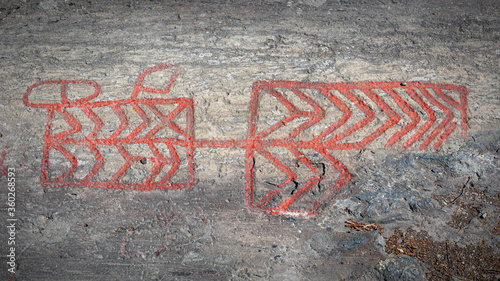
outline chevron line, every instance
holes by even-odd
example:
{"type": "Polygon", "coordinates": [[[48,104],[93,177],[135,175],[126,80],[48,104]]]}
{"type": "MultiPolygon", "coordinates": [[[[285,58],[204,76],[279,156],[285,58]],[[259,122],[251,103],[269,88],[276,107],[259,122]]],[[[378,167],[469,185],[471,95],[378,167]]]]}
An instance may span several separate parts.
{"type": "Polygon", "coordinates": [[[439,149],[439,148],[447,137],[455,130],[457,123],[455,122],[453,122],[448,125],[443,133],[435,143],[434,145],[434,149],[439,149]]]}
{"type": "Polygon", "coordinates": [[[325,114],[325,110],[320,106],[313,100],[308,96],[294,87],[295,88],[291,88],[292,92],[302,100],[309,104],[316,111],[301,111],[301,115],[304,117],[310,117],[309,121],[306,122],[297,127],[291,132],[286,140],[290,140],[298,136],[302,132],[317,123],[324,118],[325,114]]]}
{"type": "Polygon", "coordinates": [[[337,142],[352,134],[358,130],[364,127],[375,119],[375,113],[365,102],[355,95],[351,93],[347,87],[338,87],[338,91],[341,93],[360,109],[364,113],[366,117],[360,121],[350,127],[344,131],[334,136],[329,140],[324,143],[331,149],[341,150],[340,149],[352,150],[353,149],[361,149],[365,146],[360,142],[350,143],[339,143],[337,142]]]}
{"type": "Polygon", "coordinates": [[[91,152],[96,160],[96,162],[93,167],[87,174],[82,181],[83,182],[91,182],[94,177],[102,167],[104,164],[104,159],[100,152],[95,146],[89,145],[88,147],[91,152]]]}
{"type": "Polygon", "coordinates": [[[280,93],[273,89],[269,87],[266,90],[266,92],[272,95],[288,109],[290,114],[285,118],[280,120],[266,130],[262,131],[256,136],[261,139],[266,137],[275,131],[276,131],[290,122],[296,118],[300,117],[299,113],[298,115],[299,110],[280,93]]]}
{"type": "Polygon", "coordinates": [[[158,174],[160,172],[167,162],[165,157],[152,142],[148,144],[152,152],[155,157],[154,162],[152,169],[143,182],[146,186],[150,185],[154,180],[158,174]]]}
{"type": "Polygon", "coordinates": [[[307,167],[314,173],[317,173],[317,169],[316,168],[312,166],[312,163],[309,158],[305,156],[302,152],[300,152],[294,142],[289,142],[285,144],[285,147],[302,163],[307,167]]]}
{"type": "Polygon", "coordinates": [[[275,98],[286,107],[289,112],[288,116],[278,121],[267,129],[260,132],[257,137],[261,139],[268,137],[271,134],[297,118],[308,118],[309,120],[301,124],[289,133],[285,139],[288,141],[298,136],[303,131],[309,128],[320,121],[324,117],[325,113],[324,109],[313,100],[298,89],[301,84],[296,82],[297,86],[288,87],[296,96],[311,106],[315,111],[299,110],[294,104],[289,101],[279,92],[273,89],[282,86],[280,80],[269,84],[267,83],[260,85],[256,88],[258,96],[262,92],[266,92],[275,98]]]}
{"type": "Polygon", "coordinates": [[[325,87],[322,87],[318,90],[339,109],[341,110],[343,114],[341,118],[325,129],[311,141],[314,143],[320,143],[324,138],[336,130],[347,122],[352,116],[352,112],[343,101],[336,97],[325,87]]]}
{"type": "Polygon", "coordinates": [[[285,200],[275,208],[274,209],[279,211],[282,212],[291,211],[287,209],[289,208],[288,207],[295,202],[306,193],[311,190],[311,188],[315,185],[317,185],[320,180],[320,178],[316,175],[312,177],[303,185],[303,186],[293,193],[294,194],[285,200]]]}
{"type": "Polygon", "coordinates": [[[150,120],[149,118],[141,108],[138,104],[131,104],[136,113],[139,115],[142,120],[142,123],[133,130],[126,138],[129,140],[133,139],[143,130],[148,127],[149,122],[150,124],[150,120]]]}
{"type": "Polygon", "coordinates": [[[432,126],[436,120],[436,117],[434,112],[425,102],[420,96],[412,87],[407,87],[409,88],[405,88],[410,97],[418,103],[426,113],[428,117],[429,120],[417,130],[417,132],[408,139],[403,145],[403,149],[406,149],[411,146],[425,134],[432,126]]]}
{"type": "Polygon", "coordinates": [[[282,188],[289,184],[289,183],[297,178],[297,176],[294,171],[277,159],[274,155],[262,147],[261,145],[258,145],[254,147],[256,151],[267,159],[282,172],[287,176],[287,177],[284,181],[277,186],[280,188],[282,188]]]}
{"type": "Polygon", "coordinates": [[[76,118],[65,109],[63,108],[64,109],[55,110],[59,113],[63,115],[63,118],[72,128],[65,131],[59,133],[54,136],[53,138],[58,139],[63,139],[70,135],[75,134],[81,131],[82,127],[80,123],[78,122],[76,118]]]}
{"type": "Polygon", "coordinates": [[[116,105],[112,107],[113,111],[117,116],[120,121],[120,125],[118,127],[112,134],[108,139],[110,140],[114,140],[115,139],[126,129],[129,124],[126,114],[123,109],[120,105],[116,105]]]}
{"type": "Polygon", "coordinates": [[[166,143],[167,147],[169,148],[169,152],[171,157],[171,162],[172,166],[168,173],[158,182],[161,184],[167,183],[173,176],[180,166],[181,160],[174,146],[170,143],[166,143]]]}
{"type": "Polygon", "coordinates": [[[325,158],[325,159],[329,161],[332,166],[341,174],[338,179],[333,186],[325,190],[325,193],[321,197],[321,198],[316,201],[310,209],[308,215],[313,215],[323,206],[334,196],[334,192],[338,191],[348,182],[352,179],[352,176],[344,165],[330,154],[325,147],[321,147],[316,150],[325,158]]]}
{"type": "Polygon", "coordinates": [[[59,143],[57,142],[51,142],[49,146],[50,147],[52,147],[60,152],[70,161],[71,165],[71,167],[69,168],[61,175],[56,179],[57,182],[61,182],[68,178],[77,168],[77,158],[59,143]]]}
{"type": "Polygon", "coordinates": [[[460,111],[461,116],[461,120],[462,136],[465,138],[467,135],[468,126],[467,109],[467,89],[463,86],[446,84],[444,85],[437,85],[434,91],[439,96],[449,104],[453,107],[460,111]],[[458,91],[460,94],[460,102],[455,101],[455,100],[446,94],[442,92],[442,89],[453,91],[458,91]]]}
{"type": "Polygon", "coordinates": [[[372,100],[376,103],[389,118],[389,120],[379,127],[372,133],[361,141],[362,145],[361,149],[383,134],[386,130],[397,124],[402,118],[386,103],[373,91],[373,89],[370,84],[362,88],[363,92],[372,100]]]}
{"type": "Polygon", "coordinates": [[[390,137],[388,141],[385,146],[388,147],[392,146],[395,142],[399,141],[399,140],[413,129],[420,121],[420,117],[412,107],[396,93],[392,87],[382,87],[383,90],[391,96],[391,97],[398,105],[403,111],[405,113],[410,117],[411,121],[407,124],[400,130],[390,137]]]}
{"type": "Polygon", "coordinates": [[[453,118],[454,116],[451,110],[446,107],[440,103],[434,98],[432,96],[424,87],[419,87],[419,89],[423,94],[432,104],[436,106],[441,110],[446,113],[446,116],[436,128],[429,135],[424,141],[421,145],[419,149],[424,150],[437,136],[447,125],[453,118]]]}
{"type": "Polygon", "coordinates": [[[275,209],[282,211],[288,210],[288,207],[295,202],[306,193],[311,190],[313,186],[318,184],[322,179],[322,175],[321,177],[317,175],[318,169],[312,166],[311,160],[298,150],[294,142],[290,142],[285,145],[286,148],[302,163],[308,168],[309,168],[314,175],[308,179],[306,183],[292,194],[292,196],[287,199],[276,207],[275,209]]]}
{"type": "Polygon", "coordinates": [[[100,131],[102,128],[104,124],[101,118],[94,112],[91,109],[87,107],[82,107],[80,108],[94,124],[94,129],[88,134],[87,138],[90,139],[94,139],[100,131]]]}

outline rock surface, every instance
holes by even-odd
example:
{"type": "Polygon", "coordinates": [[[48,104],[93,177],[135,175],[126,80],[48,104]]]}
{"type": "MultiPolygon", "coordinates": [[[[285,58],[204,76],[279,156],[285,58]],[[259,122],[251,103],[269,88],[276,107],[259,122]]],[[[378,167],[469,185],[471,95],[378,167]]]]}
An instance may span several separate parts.
{"type": "MultiPolygon", "coordinates": [[[[498,1],[431,2],[398,0],[360,1],[133,1],[27,0],[0,2],[0,145],[5,148],[1,163],[2,221],[8,225],[7,182],[6,168],[15,168],[16,274],[8,273],[8,233],[3,226],[0,232],[2,280],[180,280],[412,280],[468,278],[499,280],[500,214],[500,90],[500,5],[498,1]],[[139,73],[152,66],[171,63],[183,68],[168,96],[191,98],[194,104],[194,136],[200,140],[241,140],[246,139],[252,86],[258,80],[289,80],[303,82],[418,81],[429,83],[464,85],[468,91],[468,136],[463,139],[458,126],[439,148],[418,149],[420,144],[402,150],[402,141],[385,148],[385,134],[360,150],[330,150],[353,176],[315,218],[282,217],[251,212],[245,204],[245,148],[198,147],[194,152],[195,180],[192,189],[144,191],[77,187],[42,187],[41,178],[46,110],[26,107],[21,99],[29,86],[41,81],[79,79],[97,81],[103,93],[96,100],[105,101],[129,98],[139,73]],[[491,268],[458,268],[454,272],[438,275],[415,247],[392,245],[396,252],[386,252],[387,242],[396,228],[427,232],[429,240],[460,247],[487,247],[496,259],[491,268]],[[345,220],[381,226],[378,231],[358,231],[345,227],[345,220]]],[[[95,179],[107,179],[125,162],[114,147],[101,147],[105,162],[95,179]]],[[[288,114],[286,110],[261,99],[259,122],[270,126],[288,114]]],[[[145,153],[122,178],[125,183],[145,178],[154,165],[145,153]]],[[[270,188],[284,177],[275,167],[265,167],[254,172],[260,188],[270,188]]],[[[87,147],[67,148],[78,157],[80,167],[74,177],[85,175],[96,162],[87,147]]],[[[104,123],[102,133],[108,138],[120,123],[111,109],[95,110],[104,123]]],[[[55,179],[70,167],[65,156],[51,154],[49,179],[55,179]]],[[[313,136],[342,116],[334,106],[323,100],[327,118],[309,133],[313,136]]],[[[92,131],[92,122],[79,110],[71,112],[82,122],[81,137],[92,131]]],[[[41,103],[59,102],[58,92],[44,92],[38,98],[41,103]]],[[[324,186],[335,181],[339,174],[335,169],[324,171],[324,186]]],[[[53,131],[62,132],[69,127],[62,117],[53,120],[53,131]]],[[[142,120],[129,108],[124,108],[132,126],[139,126],[142,120]]],[[[382,125],[389,118],[379,109],[371,128],[382,125]]],[[[292,156],[282,162],[301,171],[307,169],[292,156]]],[[[146,83],[162,88],[169,76],[159,76],[146,83]]],[[[145,148],[139,145],[126,148],[141,156],[145,148]]],[[[186,181],[187,174],[180,173],[171,180],[186,181]]],[[[307,151],[313,162],[324,158],[307,151]]],[[[353,110],[353,117],[363,118],[363,112],[353,110]]],[[[175,121],[184,126],[187,120],[180,118],[175,121]]],[[[377,108],[371,100],[364,100],[370,107],[377,108]]],[[[75,88],[72,93],[86,93],[75,88]]]]}

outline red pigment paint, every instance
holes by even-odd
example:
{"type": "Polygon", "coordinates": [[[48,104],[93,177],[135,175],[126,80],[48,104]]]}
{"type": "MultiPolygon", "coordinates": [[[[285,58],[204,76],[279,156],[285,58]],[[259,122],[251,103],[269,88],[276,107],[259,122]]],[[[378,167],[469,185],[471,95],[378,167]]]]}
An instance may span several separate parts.
{"type": "Polygon", "coordinates": [[[146,99],[137,97],[140,92],[167,95],[179,74],[179,68],[174,65],[160,65],[148,69],[139,75],[138,80],[134,86],[131,98],[114,101],[90,101],[100,95],[100,88],[97,83],[87,80],[64,80],[39,82],[29,87],[23,98],[26,105],[30,107],[47,109],[47,120],[45,128],[42,164],[41,171],[41,183],[45,186],[83,186],[95,188],[142,190],[167,189],[186,189],[193,186],[195,179],[193,158],[194,144],[194,133],[193,129],[194,117],[193,100],[186,98],[156,98],[146,99]],[[146,158],[148,162],[154,163],[151,172],[142,182],[134,183],[126,183],[120,182],[121,178],[134,162],[139,161],[145,157],[131,155],[124,146],[132,144],[147,144],[154,156],[146,158]],[[108,181],[93,181],[94,177],[104,164],[104,160],[97,146],[108,146],[115,147],[126,161],[108,181]],[[78,167],[77,158],[64,147],[65,144],[76,145],[87,147],[95,157],[96,163],[83,179],[77,180],[69,179],[78,167]],[[34,88],[49,84],[60,85],[61,103],[29,103],[29,97],[34,88]],[[121,123],[111,136],[104,138],[95,138],[104,125],[102,120],[92,109],[110,107],[121,123]],[[55,149],[63,154],[71,162],[71,167],[54,180],[49,179],[49,148],[55,149]],[[174,72],[165,88],[161,89],[144,87],[143,82],[147,74],[172,68],[174,72]],[[68,108],[79,108],[94,124],[94,128],[87,136],[79,138],[72,138],[68,136],[81,132],[82,127],[78,120],[67,111],[68,108]],[[180,183],[174,183],[168,182],[177,171],[181,162],[175,146],[185,147],[186,152],[188,181],[180,183]],[[68,100],[66,89],[70,84],[85,84],[94,87],[94,93],[89,96],[72,101],[68,100]],[[123,105],[129,105],[142,118],[142,123],[126,136],[120,137],[121,133],[128,127],[129,121],[123,109],[123,105]],[[51,130],[54,112],[61,114],[66,122],[70,125],[71,129],[52,135],[51,130]],[[147,127],[151,120],[140,106],[145,106],[161,120],[161,124],[157,125],[143,137],[136,136],[147,127]],[[167,138],[158,138],[154,136],[165,126],[183,136],[183,139],[167,138]],[[185,129],[181,128],[172,120],[180,114],[184,114],[187,124],[185,129]],[[161,104],[167,104],[177,106],[172,112],[164,113],[155,106],[161,104]],[[170,157],[163,155],[156,146],[159,142],[168,146],[170,157]],[[165,165],[172,165],[171,169],[160,179],[155,179],[165,165]]]}
{"type": "Polygon", "coordinates": [[[8,167],[4,166],[4,161],[7,154],[7,150],[8,146],[5,146],[5,148],[2,152],[0,156],[0,175],[7,175],[8,173],[8,167]]]}
{"type": "Polygon", "coordinates": [[[401,146],[404,150],[425,136],[419,148],[424,151],[434,140],[434,148],[438,149],[457,126],[451,107],[460,112],[460,123],[463,137],[467,137],[467,91],[465,87],[456,85],[413,82],[311,83],[304,83],[292,81],[257,81],[253,85],[249,108],[248,130],[246,140],[196,140],[194,134],[194,113],[193,100],[188,98],[165,98],[178,77],[180,68],[174,65],[159,65],[150,68],[141,73],[133,89],[131,98],[114,101],[90,101],[100,95],[100,88],[97,83],[87,80],[64,80],[39,82],[29,87],[23,99],[27,106],[47,109],[47,120],[45,128],[41,176],[41,183],[46,186],[84,186],[94,188],[145,190],[166,189],[189,189],[195,184],[195,173],[193,155],[195,149],[205,147],[246,149],[246,204],[252,210],[274,215],[295,216],[311,216],[318,212],[352,177],[343,164],[329,153],[333,150],[360,150],[384,134],[387,130],[400,122],[402,117],[373,90],[382,90],[395,102],[411,121],[388,138],[385,146],[390,147],[414,130],[418,128],[401,146]],[[310,159],[302,153],[300,149],[313,149],[340,173],[339,179],[331,186],[306,210],[293,208],[293,204],[303,196],[315,185],[322,180],[322,176],[315,175],[276,207],[265,207],[269,202],[279,197],[281,190],[298,177],[291,168],[282,163],[268,150],[273,147],[281,147],[286,149],[315,174],[317,170],[310,159]],[[257,152],[286,175],[286,179],[271,191],[257,198],[254,189],[254,156],[257,152]],[[342,116],[309,141],[295,140],[299,135],[325,118],[325,110],[304,92],[304,88],[319,92],[342,112],[342,116]],[[145,158],[131,155],[124,146],[130,144],[147,144],[155,157],[146,157],[147,162],[154,163],[149,175],[141,182],[127,183],[119,181],[133,163],[145,158]],[[259,100],[263,93],[270,94],[289,111],[288,115],[267,128],[257,132],[256,124],[259,100]],[[97,146],[111,146],[117,148],[125,162],[109,181],[97,181],[93,179],[103,165],[104,160],[97,146]],[[68,144],[88,147],[97,162],[82,180],[69,179],[78,167],[77,157],[64,148],[68,144]],[[28,98],[35,87],[49,84],[60,85],[61,102],[56,103],[31,103],[28,98]],[[118,128],[108,138],[96,138],[105,123],[92,109],[110,107],[120,121],[118,128]],[[71,167],[54,180],[49,179],[49,148],[57,149],[70,161],[71,167]],[[150,88],[143,85],[146,75],[166,69],[173,69],[174,73],[164,88],[150,88]],[[348,136],[369,125],[376,118],[374,110],[380,110],[389,117],[386,122],[362,136],[361,140],[354,142],[341,142],[348,136]],[[86,137],[74,138],[68,137],[81,131],[82,126],[75,117],[68,112],[67,108],[79,108],[95,124],[93,129],[86,137]],[[67,98],[67,86],[73,84],[85,84],[94,87],[93,95],[71,101],[67,98]],[[187,168],[187,182],[171,183],[172,176],[178,171],[181,159],[175,147],[182,147],[186,150],[187,168]],[[123,109],[124,105],[131,106],[143,122],[125,137],[119,136],[130,124],[123,109]],[[284,138],[268,138],[271,134],[297,118],[307,119],[284,138]],[[60,113],[71,128],[55,135],[51,134],[54,112],[60,113]],[[414,108],[393,89],[402,89],[426,113],[428,121],[419,126],[421,119],[414,108]],[[308,111],[299,109],[276,89],[289,90],[313,109],[308,111]],[[162,121],[142,137],[137,137],[151,121],[140,106],[145,106],[162,121]],[[364,118],[349,127],[337,132],[353,115],[351,109],[357,107],[364,113],[364,118]],[[155,136],[165,125],[180,135],[182,139],[155,136]],[[172,112],[163,112],[157,108],[157,104],[169,104],[177,106],[172,112]],[[378,108],[371,108],[353,90],[366,95],[378,108]],[[173,121],[179,115],[184,116],[187,124],[184,130],[173,121]],[[430,131],[438,119],[431,106],[442,111],[445,117],[430,131]],[[160,142],[169,148],[170,157],[165,156],[156,147],[160,142]],[[442,90],[459,91],[460,102],[449,96],[442,90]],[[158,94],[161,98],[137,98],[140,92],[158,94]],[[161,178],[157,176],[165,165],[172,165],[171,169],[161,178]],[[335,96],[335,91],[343,95],[350,105],[335,96]],[[441,103],[431,94],[430,90],[446,103],[441,103]]]}
{"type": "Polygon", "coordinates": [[[335,192],[341,189],[343,185],[351,180],[352,176],[344,166],[330,154],[330,150],[361,150],[401,121],[402,117],[387,104],[374,90],[381,90],[388,94],[408,117],[411,121],[389,137],[385,146],[390,147],[417,127],[421,119],[415,109],[396,92],[393,88],[401,88],[420,106],[427,115],[428,119],[401,147],[405,149],[411,146],[428,132],[437,120],[436,114],[417,92],[416,88],[434,106],[443,112],[446,116],[425,138],[420,146],[422,151],[439,136],[438,140],[434,143],[434,148],[438,149],[449,135],[455,130],[457,122],[450,123],[454,116],[450,108],[454,108],[460,111],[462,135],[467,136],[467,91],[465,87],[447,84],[436,84],[416,82],[374,82],[352,83],[303,83],[291,81],[259,81],[253,84],[253,91],[250,103],[250,115],[248,125],[246,164],[246,203],[251,209],[270,214],[290,216],[312,216],[332,198],[335,192]],[[269,201],[281,197],[281,190],[297,177],[293,170],[281,162],[268,150],[273,147],[283,147],[289,151],[303,164],[316,174],[316,169],[311,165],[311,161],[299,149],[311,149],[319,153],[340,173],[339,179],[330,187],[321,196],[308,210],[294,209],[292,205],[322,179],[315,174],[290,197],[282,201],[275,207],[265,207],[269,201]],[[254,156],[257,152],[288,177],[276,188],[256,199],[254,188],[254,156]],[[340,118],[309,141],[300,141],[295,138],[325,117],[325,110],[303,92],[305,88],[317,91],[334,104],[343,113],[340,118]],[[264,93],[270,94],[286,107],[289,112],[287,116],[260,132],[256,132],[256,123],[260,96],[264,93]],[[346,137],[369,125],[375,118],[374,110],[381,110],[390,118],[383,124],[362,136],[362,140],[354,142],[341,142],[346,137]],[[296,118],[307,118],[309,119],[283,138],[274,139],[267,137],[296,118]],[[301,111],[276,90],[276,89],[287,89],[312,107],[313,111],[301,111]],[[349,108],[358,107],[366,115],[363,119],[340,132],[333,133],[353,116],[349,108]],[[354,94],[354,90],[365,95],[380,108],[371,108],[359,97],[354,94]],[[458,91],[460,95],[460,101],[454,100],[442,90],[458,91]],[[349,107],[331,92],[336,90],[352,103],[349,107]],[[441,103],[430,94],[430,89],[448,104],[441,103]],[[323,140],[330,134],[335,134],[327,140],[323,140]]]}

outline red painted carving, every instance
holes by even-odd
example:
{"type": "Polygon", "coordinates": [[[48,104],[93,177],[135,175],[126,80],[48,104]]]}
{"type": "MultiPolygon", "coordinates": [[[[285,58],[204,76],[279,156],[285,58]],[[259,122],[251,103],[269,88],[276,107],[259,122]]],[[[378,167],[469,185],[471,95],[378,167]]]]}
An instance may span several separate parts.
{"type": "Polygon", "coordinates": [[[249,128],[247,138],[246,169],[247,184],[246,189],[246,201],[248,206],[265,213],[292,216],[309,216],[317,212],[343,185],[351,180],[352,176],[344,166],[330,154],[330,150],[360,150],[384,134],[387,130],[400,122],[402,117],[378,95],[375,90],[381,90],[390,96],[411,121],[387,139],[386,147],[393,145],[419,125],[420,117],[412,107],[394,89],[399,88],[405,91],[426,112],[428,119],[402,146],[405,150],[426,134],[437,120],[435,113],[416,91],[415,88],[433,105],[446,114],[445,118],[426,136],[420,147],[422,151],[440,135],[433,148],[438,149],[446,138],[455,130],[457,122],[450,122],[455,118],[450,108],[454,108],[460,112],[460,119],[463,137],[467,136],[467,92],[465,87],[447,84],[435,84],[416,82],[311,83],[303,83],[291,81],[261,81],[254,83],[250,106],[249,128]],[[294,208],[294,204],[322,180],[311,160],[300,150],[305,149],[314,150],[339,172],[339,179],[331,186],[326,188],[319,197],[309,208],[294,208]],[[264,195],[257,197],[254,188],[254,153],[260,154],[285,175],[286,179],[264,195]],[[299,135],[325,118],[325,110],[303,92],[307,89],[314,90],[320,93],[342,112],[342,116],[310,141],[296,140],[299,135]],[[290,114],[262,131],[256,131],[259,99],[262,94],[269,94],[286,107],[290,114]],[[314,174],[303,186],[297,187],[291,197],[282,194],[285,187],[297,178],[296,173],[268,150],[274,147],[284,147],[314,174]],[[381,110],[390,118],[380,126],[363,135],[358,136],[361,140],[354,142],[341,142],[346,137],[369,125],[375,118],[374,110],[381,110]],[[284,138],[273,139],[268,137],[274,132],[297,118],[307,119],[284,138]],[[278,89],[287,89],[311,107],[312,111],[301,110],[287,99],[278,89]],[[366,115],[363,119],[338,133],[334,132],[344,125],[352,116],[351,108],[358,108],[366,115]],[[358,96],[354,94],[354,90],[367,96],[378,108],[371,108],[358,96]],[[458,91],[461,99],[457,102],[442,90],[458,91]],[[348,106],[333,93],[339,93],[352,103],[348,106]],[[430,94],[429,89],[448,104],[443,104],[430,94]],[[271,206],[270,201],[281,198],[271,206]]]}
{"type": "Polygon", "coordinates": [[[41,176],[41,183],[46,186],[82,186],[101,188],[145,190],[162,189],[186,189],[194,186],[195,174],[193,158],[194,150],[199,147],[236,148],[246,148],[246,204],[253,210],[270,214],[290,216],[309,216],[314,214],[331,199],[335,192],[353,178],[344,165],[331,154],[332,150],[356,150],[363,149],[403,119],[377,92],[384,91],[411,121],[387,138],[386,147],[392,146],[406,136],[410,135],[402,145],[403,150],[424,138],[419,148],[424,151],[434,140],[434,148],[438,149],[446,138],[454,131],[457,125],[452,109],[460,112],[460,124],[463,136],[467,136],[467,92],[465,87],[448,84],[435,84],[415,82],[307,83],[289,81],[259,81],[254,83],[249,109],[248,132],[245,140],[196,140],[194,136],[194,111],[192,98],[166,98],[179,73],[179,68],[174,65],[160,65],[148,69],[141,73],[129,99],[113,101],[91,101],[100,95],[100,85],[88,80],[64,80],[39,82],[29,87],[24,97],[25,104],[30,107],[47,109],[47,120],[45,128],[41,176]],[[287,177],[265,194],[255,194],[255,154],[260,155],[287,177]],[[332,185],[320,190],[314,202],[307,207],[295,207],[296,203],[323,180],[324,172],[305,154],[304,150],[313,150],[339,173],[339,177],[332,185]],[[146,161],[153,163],[152,169],[142,182],[125,183],[120,180],[134,162],[142,161],[144,157],[131,155],[125,146],[132,144],[147,144],[154,157],[146,157],[146,161]],[[299,140],[299,136],[326,117],[326,110],[311,97],[304,93],[306,89],[317,91],[342,112],[341,117],[308,141],[299,140]],[[256,127],[260,97],[265,94],[270,95],[288,110],[288,115],[264,129],[256,127]],[[99,181],[94,178],[105,162],[100,150],[102,146],[116,147],[125,162],[108,181],[99,181]],[[72,175],[78,167],[77,157],[67,150],[64,145],[75,145],[87,147],[95,157],[95,165],[82,179],[73,179],[72,175]],[[290,152],[299,162],[314,174],[301,186],[296,182],[297,176],[293,169],[282,162],[272,152],[272,148],[282,148],[290,152]],[[61,101],[56,103],[33,103],[28,100],[34,88],[48,84],[59,85],[61,101]],[[107,138],[97,138],[105,122],[93,111],[103,107],[111,108],[120,121],[118,128],[107,138]],[[69,160],[72,166],[54,180],[49,177],[49,148],[57,150],[69,160]],[[171,68],[174,73],[164,88],[151,88],[142,85],[147,74],[171,68]],[[85,137],[71,137],[82,130],[82,124],[66,109],[79,108],[94,124],[93,130],[85,137]],[[89,96],[70,101],[67,95],[68,84],[84,84],[94,87],[94,93],[89,96]],[[181,159],[176,147],[183,147],[187,164],[187,182],[172,182],[172,178],[179,169],[181,159]],[[143,122],[127,135],[121,135],[130,124],[123,106],[131,106],[143,122]],[[52,125],[55,112],[59,113],[71,128],[56,134],[52,134],[52,125]],[[272,134],[289,123],[298,120],[304,121],[284,137],[272,139],[272,134]],[[278,90],[287,89],[312,110],[302,110],[278,90]],[[141,137],[137,136],[149,127],[150,119],[142,108],[150,110],[161,122],[141,137]],[[389,118],[385,123],[366,132],[376,117],[375,110],[383,112],[389,118]],[[161,137],[155,136],[165,126],[179,134],[182,138],[161,137]],[[353,116],[352,109],[359,108],[364,115],[362,119],[350,126],[346,125],[353,116]],[[345,138],[363,128],[365,133],[354,142],[344,142],[345,138]],[[283,191],[291,182],[297,185],[293,193],[286,197],[283,191]],[[163,104],[175,105],[175,109],[170,112],[162,112],[157,106],[163,104]],[[140,92],[159,94],[161,98],[137,98],[140,92]],[[186,125],[184,129],[173,121],[178,116],[185,117],[186,125]],[[161,143],[168,147],[169,155],[164,155],[156,146],[161,143]],[[361,97],[362,93],[379,108],[371,108],[361,97]],[[160,179],[159,174],[166,164],[173,167],[160,179]],[[433,126],[438,120],[435,109],[443,112],[444,117],[437,125],[433,126]],[[444,91],[459,92],[460,97],[457,101],[444,91]],[[427,114],[427,121],[422,125],[418,111],[427,114]],[[404,99],[395,88],[407,92],[404,99]],[[419,106],[421,110],[409,104],[409,98],[419,106]],[[445,103],[438,101],[437,96],[445,103]]]}
{"type": "Polygon", "coordinates": [[[193,161],[194,139],[193,125],[194,115],[192,100],[187,98],[153,98],[149,99],[137,97],[140,92],[167,95],[178,76],[179,68],[173,65],[160,65],[148,69],[139,75],[138,80],[134,87],[131,98],[114,101],[90,101],[100,95],[100,88],[97,83],[87,80],[70,80],[48,81],[39,82],[29,87],[24,97],[25,104],[30,107],[47,109],[47,120],[45,128],[43,153],[41,173],[41,183],[46,186],[84,186],[98,188],[145,190],[162,189],[184,189],[192,187],[194,183],[194,165],[193,161]],[[144,157],[131,155],[124,146],[132,144],[147,144],[155,157],[146,157],[146,161],[155,163],[149,174],[142,182],[134,183],[119,182],[121,178],[134,162],[141,161],[144,157]],[[104,159],[97,146],[110,146],[115,147],[126,161],[117,172],[107,181],[94,181],[94,177],[104,164],[104,159]],[[83,179],[69,179],[78,167],[77,157],[65,148],[67,144],[83,146],[87,147],[95,157],[96,163],[83,179]],[[31,103],[28,98],[35,87],[49,84],[60,85],[61,103],[31,103]],[[92,110],[101,107],[110,107],[120,121],[119,127],[108,138],[96,138],[103,126],[103,120],[92,110]],[[49,179],[49,153],[50,147],[60,152],[70,161],[71,165],[65,172],[54,180],[49,179]],[[171,68],[175,71],[165,88],[161,89],[142,86],[144,79],[150,73],[171,68]],[[81,131],[82,127],[76,118],[66,110],[73,107],[78,108],[94,123],[94,128],[87,136],[79,138],[73,138],[70,136],[81,131]],[[181,161],[175,146],[184,147],[186,151],[188,178],[187,182],[177,183],[168,182],[177,171],[181,161]],[[72,84],[86,84],[94,87],[94,93],[90,96],[69,101],[67,94],[67,87],[72,84]],[[142,119],[142,123],[126,136],[120,135],[129,125],[129,121],[123,109],[123,105],[130,105],[142,119]],[[72,128],[54,135],[51,129],[54,112],[61,114],[66,121],[72,128]],[[160,119],[162,123],[154,127],[143,137],[136,136],[149,126],[150,119],[140,106],[144,106],[160,119]],[[183,139],[154,137],[163,126],[168,127],[183,137],[183,139]],[[184,113],[187,124],[185,129],[180,128],[173,120],[176,116],[184,113]],[[161,112],[156,106],[163,104],[169,104],[177,106],[172,112],[168,113],[161,112]],[[169,148],[170,157],[163,155],[156,146],[159,142],[165,144],[169,148]],[[173,165],[169,172],[160,179],[155,178],[166,164],[173,165]]]}
{"type": "Polygon", "coordinates": [[[4,163],[5,158],[7,154],[7,147],[8,149],[7,145],[4,150],[2,152],[0,156],[0,175],[7,175],[8,173],[8,167],[5,166],[4,163]]]}

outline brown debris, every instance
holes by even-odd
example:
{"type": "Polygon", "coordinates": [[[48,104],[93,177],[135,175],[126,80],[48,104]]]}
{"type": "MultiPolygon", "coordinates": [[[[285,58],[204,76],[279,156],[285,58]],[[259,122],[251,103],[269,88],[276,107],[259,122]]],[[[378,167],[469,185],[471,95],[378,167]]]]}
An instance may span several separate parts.
{"type": "Polygon", "coordinates": [[[417,232],[411,228],[405,230],[396,228],[392,236],[387,239],[385,251],[390,254],[399,255],[403,254],[414,257],[425,263],[430,267],[426,277],[430,280],[451,280],[458,278],[464,278],[467,280],[496,280],[500,272],[500,260],[494,249],[484,244],[484,241],[477,245],[468,245],[461,247],[446,241],[440,242],[434,241],[425,231],[417,232]]]}
{"type": "Polygon", "coordinates": [[[500,234],[500,219],[497,223],[496,227],[493,229],[492,233],[497,236],[499,236],[500,234]]]}
{"type": "Polygon", "coordinates": [[[382,226],[376,224],[362,223],[358,223],[354,221],[350,220],[346,220],[345,223],[346,223],[345,227],[347,227],[353,229],[357,231],[373,231],[380,230],[384,227],[380,227],[382,226]]]}

